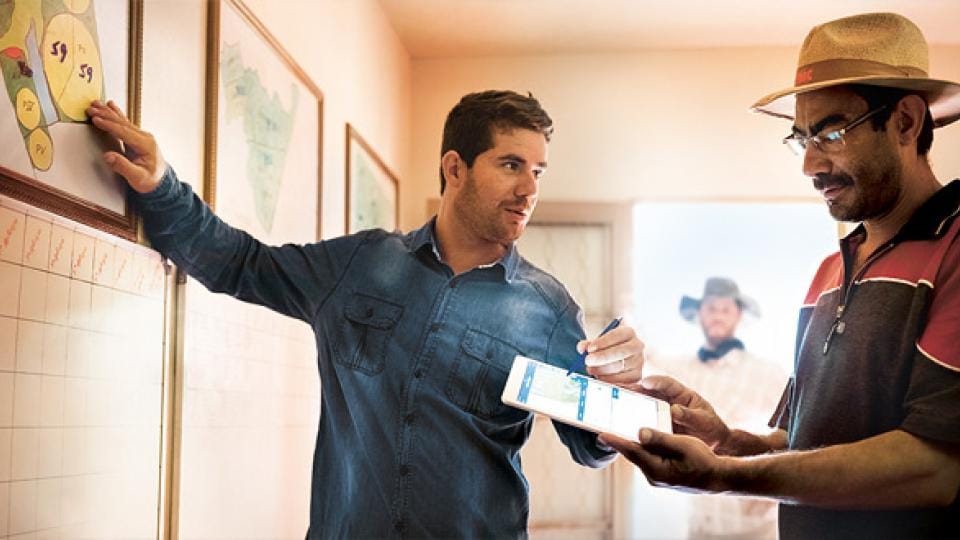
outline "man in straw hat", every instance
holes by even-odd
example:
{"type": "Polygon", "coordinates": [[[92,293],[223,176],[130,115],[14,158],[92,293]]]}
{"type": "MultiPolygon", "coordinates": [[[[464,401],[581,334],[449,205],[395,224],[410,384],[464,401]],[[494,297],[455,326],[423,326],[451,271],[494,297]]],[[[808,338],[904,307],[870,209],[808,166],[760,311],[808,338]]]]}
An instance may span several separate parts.
{"type": "MultiPolygon", "coordinates": [[[[764,430],[771,411],[776,407],[788,376],[779,365],[749,352],[743,342],[735,336],[745,314],[760,317],[760,309],[756,301],[742,292],[734,280],[724,277],[711,277],[706,279],[700,299],[683,294],[679,307],[680,316],[690,323],[699,325],[704,337],[704,343],[698,350],[679,355],[650,354],[647,359],[648,372],[666,374],[680,381],[711,403],[718,415],[732,428],[747,430],[764,430]]],[[[689,498],[688,534],[690,538],[705,539],[743,538],[762,539],[777,539],[777,504],[761,499],[702,495],[689,498]]]]}
{"type": "Polygon", "coordinates": [[[638,445],[606,434],[602,437],[640,467],[652,483],[711,493],[732,493],[770,497],[780,501],[780,535],[785,538],[939,538],[960,536],[960,218],[960,180],[943,186],[933,174],[927,157],[934,130],[960,118],[960,84],[927,77],[927,45],[919,29],[903,16],[881,13],[843,18],[812,28],[801,49],[795,86],[762,98],[752,109],[794,121],[784,142],[802,157],[803,168],[836,220],[862,223],[840,243],[840,251],[824,260],[814,279],[801,312],[794,372],[771,423],[777,430],[765,436],[729,429],[704,399],[670,378],[647,379],[642,386],[672,402],[677,436],[642,429],[638,445]]]}

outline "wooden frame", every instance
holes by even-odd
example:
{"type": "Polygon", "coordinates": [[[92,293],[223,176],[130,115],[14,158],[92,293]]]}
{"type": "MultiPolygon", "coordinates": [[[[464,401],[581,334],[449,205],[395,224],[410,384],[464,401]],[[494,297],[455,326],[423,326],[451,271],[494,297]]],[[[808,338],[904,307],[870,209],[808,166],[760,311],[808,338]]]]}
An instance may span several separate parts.
{"type": "MultiPolygon", "coordinates": [[[[21,47],[14,45],[0,51],[0,64],[5,74],[4,81],[13,109],[0,116],[0,122],[10,119],[18,125],[0,136],[0,143],[10,148],[17,137],[23,139],[23,152],[16,148],[4,153],[4,162],[0,164],[0,193],[129,240],[137,240],[136,217],[127,199],[125,182],[102,163],[100,153],[118,145],[93,127],[79,125],[87,120],[83,111],[91,99],[125,99],[126,115],[139,125],[142,40],[142,0],[130,0],[126,3],[128,27],[114,30],[118,16],[103,7],[104,1],[91,0],[83,12],[74,12],[64,7],[62,11],[44,14],[40,2],[36,2],[37,16],[46,23],[42,36],[36,36],[31,28],[21,47]]],[[[11,16],[20,0],[15,0],[0,8],[0,19],[5,8],[11,16]]]]}
{"type": "Polygon", "coordinates": [[[346,195],[345,229],[348,234],[371,228],[382,228],[389,231],[397,230],[399,223],[399,182],[396,176],[373,149],[349,123],[346,127],[346,159],[345,163],[346,195]],[[360,190],[371,198],[358,201],[354,190],[360,190]]]}
{"type": "Polygon", "coordinates": [[[231,222],[266,241],[311,241],[321,238],[322,178],[322,92],[276,38],[241,0],[214,0],[209,2],[206,69],[205,171],[204,200],[231,222]],[[256,158],[273,165],[278,158],[281,162],[275,172],[277,185],[254,184],[255,204],[261,205],[260,196],[277,197],[280,183],[303,180],[303,175],[315,176],[317,182],[308,184],[309,190],[316,189],[316,196],[300,203],[316,204],[311,214],[317,219],[310,238],[277,237],[263,220],[264,216],[279,216],[291,209],[276,214],[276,206],[261,213],[261,206],[256,209],[262,223],[248,223],[236,215],[236,198],[224,200],[225,191],[242,189],[240,176],[251,182],[251,171],[263,174],[263,169],[252,169],[256,158]],[[236,159],[218,161],[218,155],[227,150],[234,150],[225,139],[224,129],[236,113],[237,102],[243,102],[245,129],[255,130],[254,140],[246,142],[247,165],[246,171],[236,171],[236,159]],[[249,67],[243,51],[269,56],[269,62],[257,57],[262,63],[249,67]],[[290,159],[311,159],[315,158],[306,171],[299,168],[291,172],[290,159]],[[252,104],[243,92],[251,89],[261,93],[258,104],[252,104]],[[289,84],[290,93],[279,94],[277,80],[289,84]],[[303,114],[298,108],[316,108],[316,114],[303,114]],[[256,133],[268,139],[257,147],[256,133]],[[288,98],[290,111],[285,111],[283,101],[288,98]],[[244,76],[244,80],[229,78],[238,73],[244,76]],[[269,70],[262,81],[260,70],[269,70]],[[224,184],[225,174],[232,180],[224,184]]]}

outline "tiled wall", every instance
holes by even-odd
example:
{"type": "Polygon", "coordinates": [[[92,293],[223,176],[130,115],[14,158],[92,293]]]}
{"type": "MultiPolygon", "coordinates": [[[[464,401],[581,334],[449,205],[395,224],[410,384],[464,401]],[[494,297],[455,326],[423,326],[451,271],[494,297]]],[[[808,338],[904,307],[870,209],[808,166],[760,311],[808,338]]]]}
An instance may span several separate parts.
{"type": "Polygon", "coordinates": [[[187,282],[185,298],[182,444],[180,452],[179,531],[182,538],[302,538],[308,525],[312,455],[319,416],[319,382],[314,337],[309,325],[257,306],[241,303],[229,296],[210,293],[192,279],[187,282]]]}
{"type": "Polygon", "coordinates": [[[163,360],[164,271],[159,256],[149,250],[55,217],[8,199],[0,197],[0,538],[157,537],[160,484],[161,420],[163,360]]]}

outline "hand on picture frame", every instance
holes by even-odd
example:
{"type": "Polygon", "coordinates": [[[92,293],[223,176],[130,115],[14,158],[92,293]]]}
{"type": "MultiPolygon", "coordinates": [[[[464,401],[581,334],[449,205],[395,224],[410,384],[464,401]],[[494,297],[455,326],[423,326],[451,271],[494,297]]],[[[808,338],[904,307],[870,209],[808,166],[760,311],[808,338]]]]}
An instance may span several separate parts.
{"type": "Polygon", "coordinates": [[[104,162],[127,181],[131,188],[140,193],[147,193],[152,191],[158,186],[166,168],[166,164],[161,154],[156,141],[152,134],[141,129],[132,123],[112,100],[105,103],[95,99],[86,111],[95,126],[116,138],[124,145],[126,155],[113,151],[103,153],[104,162]]]}

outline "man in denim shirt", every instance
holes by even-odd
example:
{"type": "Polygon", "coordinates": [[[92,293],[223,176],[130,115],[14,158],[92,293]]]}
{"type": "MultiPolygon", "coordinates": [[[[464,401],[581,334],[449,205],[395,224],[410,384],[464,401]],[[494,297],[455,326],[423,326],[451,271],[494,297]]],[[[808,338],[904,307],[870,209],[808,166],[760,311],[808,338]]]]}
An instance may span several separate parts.
{"type": "MultiPolygon", "coordinates": [[[[95,102],[88,111],[95,125],[122,140],[132,161],[111,151],[103,159],[135,189],[148,236],[156,248],[210,289],[271,308],[309,323],[317,336],[323,405],[315,451],[309,537],[433,536],[450,537],[525,536],[529,507],[527,483],[521,471],[519,452],[532,428],[532,414],[503,405],[499,398],[515,354],[522,354],[567,367],[585,347],[589,374],[612,382],[631,383],[640,378],[643,346],[632,329],[623,326],[594,341],[582,341],[581,311],[561,284],[520,257],[515,246],[535,206],[553,122],[534,98],[500,90],[466,95],[446,118],[441,154],[441,202],[438,214],[421,228],[405,235],[374,230],[308,245],[267,246],[220,221],[164,163],[153,137],[130,124],[115,105],[95,102]]],[[[555,422],[556,431],[577,462],[594,468],[610,464],[614,455],[593,434],[555,422]]]]}

